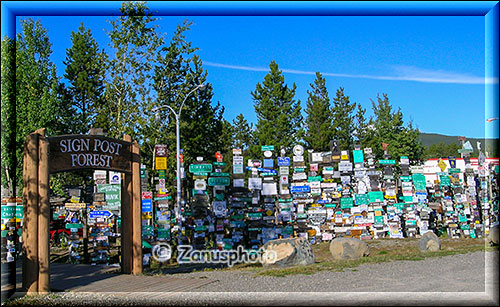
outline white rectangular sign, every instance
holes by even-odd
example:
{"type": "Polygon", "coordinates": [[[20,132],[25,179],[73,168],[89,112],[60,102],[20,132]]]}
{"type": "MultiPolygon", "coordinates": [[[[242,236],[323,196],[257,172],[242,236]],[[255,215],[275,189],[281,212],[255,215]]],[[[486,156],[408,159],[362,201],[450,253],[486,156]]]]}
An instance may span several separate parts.
{"type": "Polygon", "coordinates": [[[262,188],[262,178],[249,178],[248,181],[248,187],[250,190],[255,189],[261,190],[262,188]]]}

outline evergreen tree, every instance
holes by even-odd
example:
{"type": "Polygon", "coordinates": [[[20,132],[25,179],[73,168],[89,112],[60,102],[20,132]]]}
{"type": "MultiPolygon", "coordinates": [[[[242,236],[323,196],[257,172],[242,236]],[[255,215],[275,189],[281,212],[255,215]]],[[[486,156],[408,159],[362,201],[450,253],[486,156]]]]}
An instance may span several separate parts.
{"type": "Polygon", "coordinates": [[[1,135],[1,177],[2,187],[8,188],[10,196],[16,196],[16,179],[16,129],[15,94],[16,78],[15,74],[16,58],[15,41],[5,36],[1,43],[1,135]]]}
{"type": "Polygon", "coordinates": [[[337,140],[341,150],[347,150],[351,151],[353,149],[355,126],[354,117],[353,112],[357,104],[351,102],[348,96],[344,96],[344,90],[341,86],[336,92],[336,96],[333,100],[333,107],[332,111],[333,115],[333,121],[332,128],[334,131],[334,136],[337,140]]]}
{"type": "Polygon", "coordinates": [[[296,87],[295,83],[291,89],[284,83],[284,78],[275,61],[270,62],[270,71],[264,78],[263,84],[258,83],[255,90],[251,94],[253,98],[257,119],[256,129],[254,135],[257,144],[253,145],[250,151],[253,157],[261,157],[260,146],[265,145],[274,145],[275,149],[279,149],[282,145],[290,151],[293,146],[303,139],[303,130],[301,126],[302,119],[300,101],[295,102],[294,98],[296,87]]]}
{"type": "Polygon", "coordinates": [[[359,104],[357,104],[357,111],[355,117],[355,127],[354,136],[355,142],[359,144],[362,148],[369,147],[370,139],[373,132],[369,125],[365,116],[366,110],[359,104]]]}
{"type": "Polygon", "coordinates": [[[77,32],[72,32],[71,37],[72,43],[72,47],[66,50],[66,60],[63,62],[66,66],[64,77],[69,83],[69,87],[66,94],[70,96],[62,100],[70,99],[72,103],[75,116],[73,133],[87,133],[94,123],[97,114],[97,110],[102,108],[104,103],[103,95],[104,91],[104,86],[105,64],[106,56],[103,51],[99,51],[99,47],[92,35],[90,29],[86,30],[82,22],[77,32]]]}
{"type": "Polygon", "coordinates": [[[252,135],[253,133],[253,125],[251,122],[249,125],[241,112],[233,121],[234,138],[233,147],[242,149],[242,152],[245,153],[252,143],[253,139],[252,135]]]}
{"type": "Polygon", "coordinates": [[[110,58],[105,81],[105,97],[107,102],[98,112],[96,126],[105,128],[112,137],[122,138],[122,134],[127,134],[141,143],[142,139],[141,127],[149,125],[153,117],[152,112],[152,96],[150,92],[152,83],[152,74],[157,50],[164,40],[156,34],[155,20],[144,2],[123,2],[120,11],[123,15],[111,21],[112,29],[108,34],[111,40],[110,47],[113,53],[110,58]]]}
{"type": "Polygon", "coordinates": [[[304,139],[307,148],[312,149],[317,152],[320,151],[329,151],[329,144],[333,136],[333,130],[331,129],[332,121],[332,114],[330,108],[330,102],[325,84],[325,80],[319,72],[317,72],[315,82],[309,86],[311,86],[311,91],[307,91],[308,95],[307,106],[305,111],[307,115],[306,120],[306,127],[304,139]]]}
{"type": "Polygon", "coordinates": [[[383,98],[378,95],[376,104],[372,99],[372,106],[375,117],[370,119],[370,124],[373,128],[373,134],[369,144],[377,158],[382,159],[383,155],[382,143],[389,144],[387,149],[389,155],[394,158],[404,155],[409,157],[413,161],[418,161],[422,159],[423,153],[423,146],[420,141],[418,129],[414,129],[411,122],[407,127],[404,126],[403,115],[399,107],[397,111],[393,111],[390,103],[387,94],[382,94],[383,98]]]}
{"type": "Polygon", "coordinates": [[[64,112],[67,112],[59,102],[59,81],[56,75],[56,67],[50,60],[51,46],[47,32],[42,26],[40,22],[29,19],[21,20],[22,32],[17,34],[16,49],[16,107],[15,111],[16,117],[16,178],[18,187],[22,187],[22,171],[24,146],[27,135],[40,128],[45,128],[48,135],[67,133],[67,125],[62,125],[64,112]]]}
{"type": "MultiPolygon", "coordinates": [[[[224,109],[218,102],[214,107],[211,102],[213,94],[211,84],[206,84],[207,73],[203,68],[200,58],[193,53],[198,49],[193,47],[186,41],[184,32],[190,29],[191,22],[186,21],[178,26],[171,40],[170,44],[162,49],[157,59],[158,64],[155,66],[154,87],[159,94],[155,106],[168,105],[178,114],[182,103],[185,99],[180,118],[180,145],[184,152],[184,160],[186,165],[193,163],[198,155],[213,160],[217,150],[223,153],[228,146],[228,138],[231,133],[228,128],[228,123],[224,123],[222,117],[224,109]],[[187,94],[200,84],[205,84],[205,88],[194,92],[186,98],[187,94]]],[[[170,114],[169,108],[162,108],[160,117],[166,121],[166,125],[159,125],[156,134],[150,134],[148,138],[150,143],[153,139],[168,146],[170,152],[176,152],[176,124],[174,116],[170,114]]],[[[174,154],[169,154],[167,160],[167,183],[173,188],[175,179],[176,158],[174,154]]],[[[191,176],[186,170],[186,177],[191,176]]]]}

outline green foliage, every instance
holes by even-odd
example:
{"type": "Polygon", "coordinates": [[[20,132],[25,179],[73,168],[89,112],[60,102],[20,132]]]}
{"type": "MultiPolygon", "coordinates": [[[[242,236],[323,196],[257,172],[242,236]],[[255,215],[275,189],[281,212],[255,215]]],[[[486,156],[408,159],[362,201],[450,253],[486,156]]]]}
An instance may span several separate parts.
{"type": "Polygon", "coordinates": [[[42,26],[40,22],[29,19],[21,20],[22,32],[17,34],[16,51],[16,120],[17,124],[16,129],[16,172],[17,186],[22,186],[22,171],[24,144],[27,135],[40,128],[47,128],[47,135],[60,134],[67,132],[67,124],[63,121],[68,111],[60,101],[58,90],[60,89],[59,81],[56,75],[56,67],[50,60],[51,46],[47,32],[42,26]]]}
{"type": "Polygon", "coordinates": [[[240,113],[233,121],[233,129],[234,135],[233,144],[234,148],[241,148],[243,153],[249,148],[253,141],[253,123],[248,124],[247,120],[245,119],[243,114],[240,113]]]}
{"type": "Polygon", "coordinates": [[[341,86],[336,92],[336,96],[333,100],[333,110],[332,108],[333,118],[332,128],[334,131],[334,138],[336,138],[338,142],[339,148],[342,150],[347,150],[351,151],[354,147],[354,141],[355,125],[354,116],[353,112],[356,106],[356,103],[352,103],[349,98],[349,96],[344,96],[344,90],[341,86]]]}
{"type": "Polygon", "coordinates": [[[294,98],[296,85],[291,88],[284,84],[284,78],[275,61],[270,62],[270,72],[265,76],[262,84],[258,83],[255,90],[251,94],[253,98],[255,111],[257,116],[256,130],[254,133],[256,144],[251,146],[250,151],[252,157],[261,157],[260,146],[265,145],[272,145],[279,150],[281,146],[290,151],[292,147],[300,141],[303,137],[302,120],[300,101],[295,102],[294,98]]]}
{"type": "Polygon", "coordinates": [[[307,116],[305,120],[306,124],[304,139],[307,147],[317,152],[320,151],[329,151],[329,144],[333,136],[333,130],[331,129],[332,121],[332,113],[330,109],[330,102],[325,84],[325,80],[319,72],[316,72],[316,78],[311,86],[311,91],[308,91],[308,97],[306,111],[307,116]]]}
{"type": "Polygon", "coordinates": [[[71,37],[72,43],[72,47],[66,50],[66,60],[63,62],[66,66],[64,78],[68,80],[69,84],[67,91],[67,97],[71,102],[72,113],[74,118],[72,128],[72,133],[87,133],[93,124],[98,110],[103,108],[104,101],[103,97],[104,89],[104,80],[106,56],[104,51],[99,51],[99,47],[92,35],[90,30],[86,30],[82,22],[77,32],[72,32],[71,37]]]}
{"type": "Polygon", "coordinates": [[[107,102],[98,112],[96,120],[96,126],[104,128],[111,137],[121,138],[124,133],[141,143],[143,135],[139,132],[139,128],[149,124],[152,117],[151,91],[151,81],[153,70],[153,64],[159,47],[162,43],[163,39],[157,35],[153,24],[156,20],[149,11],[145,2],[123,2],[120,11],[123,15],[109,22],[113,28],[108,33],[111,41],[110,46],[112,54],[110,58],[105,83],[105,98],[107,102]]]}
{"type": "MultiPolygon", "coordinates": [[[[223,121],[222,117],[224,109],[219,103],[212,105],[213,88],[211,84],[206,84],[207,72],[203,69],[202,62],[198,56],[193,53],[198,49],[191,47],[191,43],[186,41],[184,32],[190,29],[191,22],[185,22],[178,26],[169,45],[163,48],[157,58],[158,63],[154,69],[154,88],[159,93],[155,106],[169,105],[178,115],[180,111],[180,146],[184,151],[185,165],[190,165],[199,155],[211,161],[218,150],[224,155],[231,143],[232,133],[228,123],[223,121]],[[201,83],[207,86],[202,90],[192,91],[201,83]]],[[[166,125],[158,124],[156,133],[148,134],[147,143],[153,142],[153,137],[157,143],[166,144],[171,152],[176,152],[176,120],[167,120],[166,125]]],[[[176,159],[175,154],[168,156],[167,184],[172,186],[175,181],[176,159]]],[[[160,113],[160,119],[176,119],[169,109],[164,107],[160,113]]],[[[186,170],[186,177],[191,176],[186,170]]]]}
{"type": "Polygon", "coordinates": [[[424,148],[419,139],[420,132],[412,126],[411,122],[405,128],[403,120],[403,115],[399,107],[397,111],[393,111],[390,103],[387,94],[382,94],[383,98],[378,95],[376,104],[372,99],[372,105],[374,116],[369,121],[369,131],[371,131],[371,137],[367,143],[372,149],[378,159],[383,159],[383,152],[382,143],[388,144],[387,150],[389,155],[394,158],[402,156],[408,156],[410,160],[419,162],[423,157],[424,148]]]}
{"type": "Polygon", "coordinates": [[[368,124],[367,120],[365,116],[366,110],[359,104],[357,104],[357,109],[355,117],[355,124],[354,139],[355,143],[357,143],[363,148],[369,147],[370,140],[372,136],[371,130],[368,129],[368,124]]]}
{"type": "Polygon", "coordinates": [[[1,134],[1,181],[3,187],[8,187],[9,193],[12,197],[16,195],[15,189],[16,177],[16,148],[15,91],[16,82],[15,77],[15,59],[15,44],[13,39],[6,37],[1,41],[1,134]]]}

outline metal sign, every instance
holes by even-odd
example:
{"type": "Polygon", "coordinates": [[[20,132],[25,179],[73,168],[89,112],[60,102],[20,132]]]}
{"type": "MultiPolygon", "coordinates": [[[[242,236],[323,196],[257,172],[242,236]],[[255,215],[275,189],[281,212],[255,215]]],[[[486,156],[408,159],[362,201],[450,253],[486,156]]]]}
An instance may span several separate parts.
{"type": "Polygon", "coordinates": [[[290,158],[288,157],[279,157],[277,158],[278,162],[278,166],[289,166],[290,164],[290,158]]]}
{"type": "Polygon", "coordinates": [[[155,157],[155,170],[166,170],[167,168],[167,158],[165,157],[155,157]]]}
{"type": "Polygon", "coordinates": [[[189,172],[193,173],[200,172],[212,172],[212,164],[192,164],[190,165],[189,166],[189,172]]]}
{"type": "Polygon", "coordinates": [[[97,211],[90,211],[89,214],[89,218],[93,219],[100,218],[107,218],[113,215],[110,211],[104,210],[101,210],[97,211]]]}
{"type": "MultiPolygon", "coordinates": [[[[304,150],[303,146],[299,145],[297,145],[293,147],[293,152],[295,156],[302,156],[304,152],[304,150]]],[[[295,159],[294,160],[295,162],[295,159]]]]}
{"type": "Polygon", "coordinates": [[[166,157],[167,155],[167,146],[162,144],[156,144],[155,147],[155,156],[158,157],[166,157]]]}
{"type": "Polygon", "coordinates": [[[230,179],[227,177],[212,177],[208,178],[208,185],[211,186],[229,186],[230,182],[230,179]]]}
{"type": "Polygon", "coordinates": [[[386,165],[391,165],[396,164],[396,161],[394,160],[379,160],[379,164],[386,165]]]}
{"type": "Polygon", "coordinates": [[[142,212],[152,212],[152,199],[143,199],[142,202],[142,212]]]}
{"type": "Polygon", "coordinates": [[[364,160],[363,155],[363,151],[361,150],[353,150],[353,159],[354,163],[363,163],[364,160]]]}
{"type": "Polygon", "coordinates": [[[261,146],[261,151],[274,151],[274,146],[272,145],[265,145],[261,146]]]}
{"type": "Polygon", "coordinates": [[[293,193],[305,193],[310,192],[310,187],[306,185],[307,186],[293,186],[290,188],[290,192],[293,193]]]}
{"type": "Polygon", "coordinates": [[[86,208],[86,203],[65,203],[65,208],[68,209],[73,210],[77,210],[86,208]]]}

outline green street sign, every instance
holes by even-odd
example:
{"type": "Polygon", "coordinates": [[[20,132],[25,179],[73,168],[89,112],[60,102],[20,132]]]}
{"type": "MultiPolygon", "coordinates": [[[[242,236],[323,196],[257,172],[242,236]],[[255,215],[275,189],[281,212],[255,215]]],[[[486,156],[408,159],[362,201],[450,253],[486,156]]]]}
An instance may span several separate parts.
{"type": "Polygon", "coordinates": [[[369,198],[368,194],[355,194],[355,201],[357,205],[365,205],[369,204],[369,198]]]}
{"type": "Polygon", "coordinates": [[[166,170],[158,170],[158,177],[161,179],[165,179],[166,177],[166,170]]]}
{"type": "Polygon", "coordinates": [[[16,218],[22,219],[23,217],[23,206],[16,206],[16,218]]]}
{"type": "Polygon", "coordinates": [[[353,159],[354,163],[363,163],[363,151],[361,150],[353,150],[353,159]]]}
{"type": "Polygon", "coordinates": [[[297,219],[305,219],[307,218],[307,214],[305,213],[299,213],[301,214],[297,214],[297,219]]]}
{"type": "Polygon", "coordinates": [[[404,182],[408,182],[412,180],[411,176],[400,176],[400,180],[404,182]]]}
{"type": "Polygon", "coordinates": [[[334,208],[337,206],[334,204],[325,204],[325,208],[334,208]]]}
{"type": "Polygon", "coordinates": [[[379,164],[389,165],[396,164],[396,161],[394,160],[379,160],[379,164]]]}
{"type": "Polygon", "coordinates": [[[299,172],[305,172],[305,168],[294,168],[294,173],[299,172]]]}
{"type": "Polygon", "coordinates": [[[307,181],[310,182],[315,182],[319,181],[320,182],[322,181],[322,177],[320,176],[315,176],[311,177],[308,177],[307,181]]]}
{"type": "Polygon", "coordinates": [[[209,178],[208,179],[208,185],[211,186],[215,186],[219,185],[223,186],[227,186],[230,184],[230,180],[229,177],[211,177],[209,178]]]}
{"type": "Polygon", "coordinates": [[[200,172],[212,172],[212,164],[192,164],[190,165],[189,166],[189,172],[193,173],[200,172]]]}
{"type": "Polygon", "coordinates": [[[440,176],[440,186],[450,186],[451,182],[450,183],[450,178],[447,176],[440,176]]]}
{"type": "Polygon", "coordinates": [[[66,224],[65,228],[67,229],[76,228],[83,228],[83,224],[79,223],[70,223],[66,224]]]}
{"type": "Polygon", "coordinates": [[[261,146],[261,151],[274,151],[274,146],[272,145],[263,145],[265,146],[261,146]]]}
{"type": "Polygon", "coordinates": [[[345,208],[349,208],[353,207],[353,198],[351,197],[342,197],[340,200],[340,206],[343,210],[345,208]]]}
{"type": "Polygon", "coordinates": [[[207,230],[207,226],[203,225],[199,226],[195,226],[194,229],[196,231],[205,231],[207,230]]]}
{"type": "Polygon", "coordinates": [[[424,185],[426,181],[425,176],[426,175],[417,173],[412,175],[412,179],[414,183],[424,183],[424,185]]]}
{"type": "Polygon", "coordinates": [[[15,217],[16,213],[16,206],[8,206],[4,205],[2,206],[1,207],[1,218],[4,219],[10,219],[15,217]]]}
{"type": "Polygon", "coordinates": [[[461,173],[461,170],[458,168],[449,168],[448,171],[450,173],[461,173]]]}
{"type": "Polygon", "coordinates": [[[369,200],[371,203],[378,202],[383,202],[384,200],[383,192],[381,191],[372,191],[368,193],[369,199],[369,200]]]}
{"type": "Polygon", "coordinates": [[[221,172],[212,172],[211,171],[210,176],[219,177],[229,177],[229,173],[221,172]]]}
{"type": "Polygon", "coordinates": [[[224,166],[222,167],[226,166],[226,162],[213,162],[213,165],[216,166],[224,166]]]}
{"type": "Polygon", "coordinates": [[[471,149],[458,149],[458,152],[461,153],[471,153],[474,151],[471,149]]]}
{"type": "Polygon", "coordinates": [[[203,176],[208,177],[209,175],[209,173],[207,172],[195,172],[194,171],[193,176],[203,176]]]}

